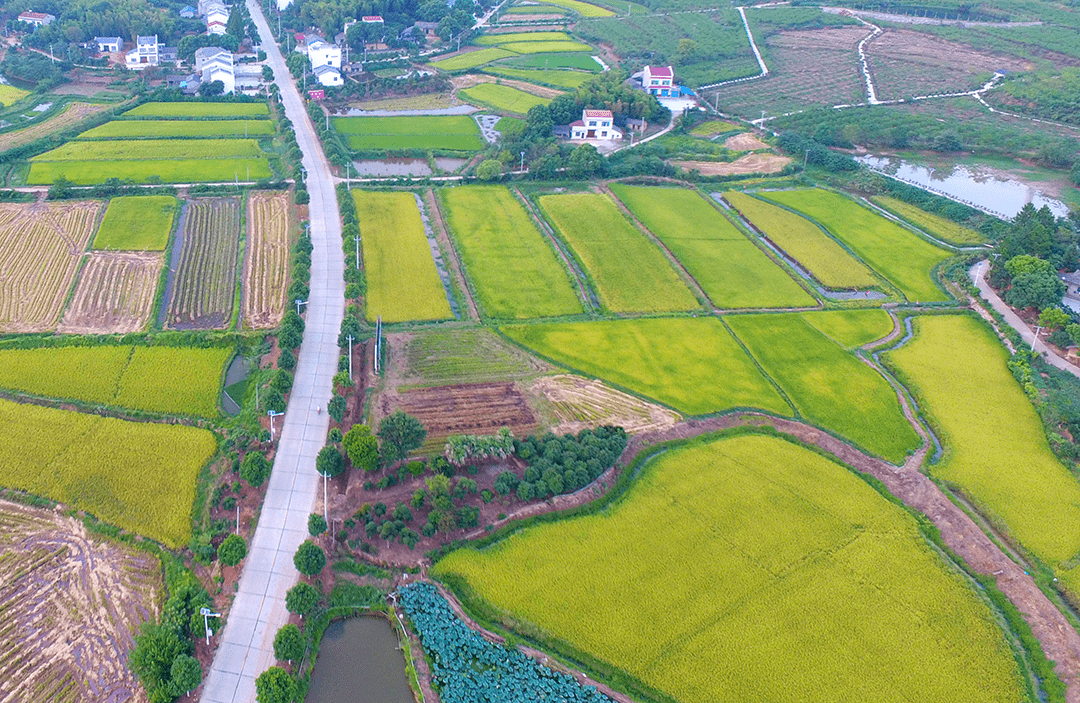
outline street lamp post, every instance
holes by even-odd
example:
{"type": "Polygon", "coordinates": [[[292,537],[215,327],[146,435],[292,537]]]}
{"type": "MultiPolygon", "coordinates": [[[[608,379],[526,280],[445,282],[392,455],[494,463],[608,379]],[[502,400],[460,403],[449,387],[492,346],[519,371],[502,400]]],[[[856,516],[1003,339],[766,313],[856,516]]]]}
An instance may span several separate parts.
{"type": "Polygon", "coordinates": [[[300,313],[300,306],[302,305],[306,305],[308,301],[297,298],[296,300],[295,298],[295,303],[297,307],[297,314],[299,317],[300,313]]]}
{"type": "Polygon", "coordinates": [[[201,606],[200,611],[204,618],[204,626],[207,646],[209,646],[209,640],[211,633],[208,623],[209,617],[215,617],[220,618],[222,614],[212,612],[210,608],[202,607],[201,606]]]}
{"type": "Polygon", "coordinates": [[[281,412],[276,412],[272,410],[268,410],[268,414],[270,425],[271,441],[273,441],[275,433],[274,422],[274,417],[285,414],[281,412]]]}
{"type": "Polygon", "coordinates": [[[520,154],[521,158],[521,163],[519,169],[519,171],[524,172],[524,157],[526,152],[521,150],[520,154]]]}

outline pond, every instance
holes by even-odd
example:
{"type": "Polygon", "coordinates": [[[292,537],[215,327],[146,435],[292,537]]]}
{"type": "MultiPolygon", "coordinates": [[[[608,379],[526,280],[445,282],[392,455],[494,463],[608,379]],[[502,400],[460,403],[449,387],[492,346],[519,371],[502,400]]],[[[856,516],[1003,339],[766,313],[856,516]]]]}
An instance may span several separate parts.
{"type": "Polygon", "coordinates": [[[363,616],[335,622],[328,626],[323,636],[306,703],[414,703],[414,697],[406,679],[404,659],[393,624],[385,618],[376,616],[363,616]]]}
{"type": "Polygon", "coordinates": [[[1030,201],[1037,209],[1047,205],[1055,216],[1062,217],[1069,213],[1068,206],[1061,201],[1047,196],[1033,187],[994,169],[977,165],[957,165],[937,167],[929,167],[893,157],[867,155],[855,159],[873,170],[887,174],[907,183],[953,199],[992,214],[1011,219],[1030,201]]]}
{"type": "Polygon", "coordinates": [[[222,406],[226,414],[233,416],[238,415],[247,387],[247,380],[249,369],[248,361],[242,356],[238,354],[233,359],[226,372],[224,385],[221,398],[222,406]]]}
{"type": "Polygon", "coordinates": [[[468,163],[469,160],[464,158],[442,157],[435,157],[434,159],[436,166],[441,172],[452,173],[456,171],[468,163]]]}
{"type": "Polygon", "coordinates": [[[354,161],[354,173],[356,177],[365,177],[404,176],[408,177],[432,175],[432,169],[425,158],[403,158],[363,159],[354,161]]]}

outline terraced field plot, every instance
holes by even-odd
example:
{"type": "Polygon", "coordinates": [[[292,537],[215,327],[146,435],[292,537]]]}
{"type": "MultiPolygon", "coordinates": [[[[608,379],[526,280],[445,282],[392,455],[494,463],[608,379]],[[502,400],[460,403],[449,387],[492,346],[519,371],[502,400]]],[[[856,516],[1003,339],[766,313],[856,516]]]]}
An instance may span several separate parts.
{"type": "Polygon", "coordinates": [[[572,41],[572,37],[566,33],[561,31],[540,31],[536,32],[519,32],[500,34],[490,34],[479,37],[475,40],[475,44],[483,46],[488,45],[497,45],[515,42],[550,41],[572,41]]]}
{"type": "Polygon", "coordinates": [[[93,248],[100,250],[164,251],[167,246],[178,204],[174,196],[121,196],[110,200],[98,231],[94,239],[93,248]]]}
{"type": "Polygon", "coordinates": [[[537,105],[548,105],[552,99],[540,97],[510,86],[491,83],[483,83],[458,92],[469,102],[486,106],[498,111],[523,115],[527,113],[529,109],[537,105]]]}
{"type": "Polygon", "coordinates": [[[698,125],[692,129],[690,133],[695,136],[710,138],[722,134],[735,131],[742,131],[745,127],[737,123],[729,122],[721,120],[711,120],[698,125]]]}
{"type": "Polygon", "coordinates": [[[986,241],[985,237],[977,231],[963,226],[947,219],[922,210],[901,200],[885,196],[874,196],[873,202],[933,236],[946,242],[962,246],[982,244],[986,241]]]}
{"type": "Polygon", "coordinates": [[[884,377],[806,322],[797,314],[727,316],[725,320],[761,366],[785,392],[802,417],[839,435],[861,447],[896,464],[919,447],[921,440],[904,416],[895,391],[884,377]]]}
{"type": "Polygon", "coordinates": [[[1012,654],[987,605],[921,536],[914,520],[845,468],[817,454],[777,438],[752,435],[692,443],[655,457],[624,496],[601,513],[531,526],[481,550],[461,549],[440,560],[431,573],[470,588],[473,594],[524,625],[522,631],[561,642],[622,670],[678,701],[770,701],[775,702],[865,700],[900,703],[912,700],[1013,703],[1027,696],[1012,654]]]}
{"type": "Polygon", "coordinates": [[[211,418],[218,416],[218,399],[225,365],[234,353],[229,347],[204,348],[125,346],[100,346],[88,347],[66,346],[26,349],[0,349],[0,388],[31,395],[160,413],[211,418]]]}
{"type": "Polygon", "coordinates": [[[881,309],[866,309],[862,310],[843,310],[815,311],[800,313],[800,319],[846,349],[853,349],[886,337],[894,328],[894,322],[887,312],[881,309]]]}
{"type": "Polygon", "coordinates": [[[273,121],[252,119],[238,120],[149,120],[145,119],[112,121],[78,135],[80,140],[137,138],[156,139],[184,137],[252,137],[274,135],[275,129],[273,121]]]}
{"type": "Polygon", "coordinates": [[[549,4],[564,8],[573,11],[586,18],[607,17],[614,15],[613,12],[605,8],[578,0],[544,0],[544,4],[549,4]]]}
{"type": "Polygon", "coordinates": [[[496,60],[516,55],[514,52],[494,47],[489,47],[474,51],[465,52],[445,59],[432,62],[433,67],[446,71],[458,71],[478,67],[496,60]]]}
{"type": "Polygon", "coordinates": [[[4,232],[4,246],[0,252],[0,332],[39,332],[53,329],[56,325],[78,269],[79,263],[97,224],[97,218],[102,206],[98,201],[68,201],[62,202],[20,204],[0,202],[0,231],[4,232]]]}
{"type": "Polygon", "coordinates": [[[541,317],[579,313],[583,311],[566,272],[549,244],[508,189],[500,186],[468,186],[439,190],[444,207],[446,220],[455,240],[477,301],[487,316],[503,319],[541,317]]]}
{"type": "Polygon", "coordinates": [[[152,160],[236,158],[256,158],[263,154],[255,139],[218,139],[196,140],[183,139],[119,140],[74,141],[32,158],[32,162],[79,161],[152,160]]]}
{"type": "Polygon", "coordinates": [[[0,400],[0,422],[6,428],[0,439],[0,484],[38,494],[90,513],[107,522],[174,547],[188,544],[191,527],[191,515],[197,473],[218,449],[212,432],[182,425],[139,423],[0,400]]]}
{"type": "Polygon", "coordinates": [[[25,144],[52,133],[60,131],[78,123],[90,116],[110,108],[108,104],[73,102],[67,105],[55,115],[31,126],[13,130],[0,134],[0,152],[25,144]]]}
{"type": "Polygon", "coordinates": [[[126,663],[139,625],[159,614],[163,590],[160,563],[146,551],[90,535],[79,520],[5,501],[0,503],[0,544],[6,577],[4,584],[5,626],[0,636],[0,699],[28,703],[78,703],[91,700],[130,701],[146,695],[126,663]]]}
{"type": "Polygon", "coordinates": [[[792,415],[792,409],[717,318],[647,319],[505,326],[502,331],[513,340],[545,357],[574,370],[660,402],[688,415],[710,414],[737,408],[760,408],[781,415],[792,415]]]}
{"type": "Polygon", "coordinates": [[[242,289],[242,312],[244,325],[256,329],[275,328],[282,320],[285,310],[285,293],[289,283],[290,238],[296,225],[293,220],[289,193],[285,191],[253,191],[248,194],[246,224],[247,232],[242,289]]]}
{"type": "Polygon", "coordinates": [[[495,66],[484,69],[485,73],[513,79],[549,85],[566,89],[575,89],[593,77],[591,74],[579,71],[563,70],[539,70],[519,69],[500,66],[495,66]]]}
{"type": "Polygon", "coordinates": [[[773,191],[765,194],[768,199],[786,206],[812,218],[845,244],[876,271],[898,288],[909,301],[946,301],[951,298],[933,281],[931,269],[950,256],[949,252],[931,244],[910,231],[876,214],[841,195],[819,189],[773,191]]]}
{"type": "Polygon", "coordinates": [[[601,66],[590,56],[579,53],[565,53],[561,54],[540,54],[526,55],[508,59],[499,63],[497,67],[510,66],[531,69],[574,69],[593,72],[601,72],[601,66]]]}
{"type": "Polygon", "coordinates": [[[175,329],[225,328],[231,319],[236,288],[240,234],[240,204],[238,198],[201,198],[190,201],[187,206],[180,247],[179,262],[176,266],[171,293],[167,302],[166,326],[175,329]]]}
{"type": "Polygon", "coordinates": [[[483,148],[484,142],[474,118],[464,115],[446,116],[358,117],[339,117],[332,120],[336,130],[347,138],[350,149],[357,150],[371,149],[392,150],[418,149],[425,150],[475,151],[483,148]]]}
{"type": "Polygon", "coordinates": [[[30,93],[29,91],[6,84],[0,84],[0,106],[10,106],[30,93]]]}
{"type": "Polygon", "coordinates": [[[595,284],[601,303],[612,312],[642,312],[688,310],[701,306],[657,246],[631,224],[606,196],[595,194],[545,195],[537,200],[545,216],[568,243],[585,266],[595,284]]]}
{"type": "Polygon", "coordinates": [[[556,434],[576,434],[585,429],[607,425],[623,427],[629,434],[668,429],[681,419],[679,414],[671,410],[609,387],[598,380],[590,380],[571,374],[539,377],[530,388],[532,392],[541,394],[547,403],[552,406],[558,425],[550,430],[556,434]]]}
{"type": "Polygon", "coordinates": [[[885,356],[888,363],[917,395],[921,407],[947,450],[940,462],[927,468],[932,475],[958,485],[983,512],[995,517],[1013,538],[1054,569],[1073,594],[1080,594],[1080,570],[1062,565],[1074,563],[1080,547],[1080,488],[1075,477],[1060,463],[1049,448],[1040,418],[1006,366],[1008,355],[983,322],[963,316],[916,317],[914,340],[885,356]]]}
{"type": "Polygon", "coordinates": [[[123,113],[125,117],[174,118],[214,118],[218,117],[227,118],[242,118],[265,117],[270,113],[267,103],[215,103],[193,102],[147,102],[123,113]]]}
{"type": "Polygon", "coordinates": [[[62,333],[75,334],[120,334],[141,331],[146,328],[154,311],[161,270],[164,264],[164,255],[160,253],[138,252],[93,252],[83,266],[73,294],[57,330],[62,333]]]}
{"type": "Polygon", "coordinates": [[[796,214],[739,192],[729,191],[722,196],[744,216],[775,245],[793,259],[797,261],[825,287],[833,289],[867,288],[880,284],[869,268],[854,258],[817,226],[796,214]]]}
{"type": "Polygon", "coordinates": [[[502,44],[498,47],[519,54],[534,54],[568,52],[580,52],[593,51],[593,47],[585,43],[574,41],[530,41],[526,42],[517,42],[502,44]]]}
{"type": "Polygon", "coordinates": [[[439,320],[453,317],[442,282],[439,277],[414,194],[406,192],[368,192],[354,189],[353,195],[361,230],[364,268],[367,279],[366,316],[372,322],[380,315],[388,323],[410,320],[439,320]]]}
{"type": "Polygon", "coordinates": [[[611,186],[612,191],[648,229],[660,239],[695,279],[716,306],[722,309],[791,307],[812,306],[817,302],[778,265],[696,192],[687,189],[632,186],[616,183],[611,186]]]}

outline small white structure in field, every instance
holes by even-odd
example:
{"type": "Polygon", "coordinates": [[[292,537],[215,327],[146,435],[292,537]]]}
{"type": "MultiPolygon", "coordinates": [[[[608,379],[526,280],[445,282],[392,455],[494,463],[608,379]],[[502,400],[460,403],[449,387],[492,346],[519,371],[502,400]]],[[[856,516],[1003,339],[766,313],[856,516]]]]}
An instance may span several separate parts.
{"type": "Polygon", "coordinates": [[[95,37],[94,40],[98,48],[99,52],[109,52],[114,53],[120,51],[123,45],[123,41],[121,37],[95,37]]]}
{"type": "Polygon", "coordinates": [[[585,109],[582,114],[582,119],[570,124],[570,140],[618,140],[623,138],[623,133],[613,124],[613,114],[611,110],[585,109]]]}

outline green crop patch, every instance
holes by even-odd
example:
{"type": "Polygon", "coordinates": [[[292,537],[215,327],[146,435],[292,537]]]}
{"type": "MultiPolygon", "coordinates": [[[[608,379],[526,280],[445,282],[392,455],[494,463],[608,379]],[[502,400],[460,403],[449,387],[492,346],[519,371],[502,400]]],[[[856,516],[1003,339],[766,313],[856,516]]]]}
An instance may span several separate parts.
{"type": "Polygon", "coordinates": [[[29,94],[29,91],[5,84],[0,84],[0,106],[10,106],[17,102],[29,94]]]}
{"type": "Polygon", "coordinates": [[[686,268],[717,307],[723,309],[793,307],[812,306],[817,302],[799,284],[695,191],[679,188],[643,187],[612,183],[611,190],[648,229],[654,233],[686,268]]]}
{"type": "Polygon", "coordinates": [[[405,150],[410,149],[466,151],[476,151],[483,148],[484,144],[478,125],[472,117],[461,115],[446,116],[358,117],[333,118],[333,123],[338,132],[345,136],[351,149],[405,150]]]}
{"type": "Polygon", "coordinates": [[[0,484],[38,494],[87,512],[107,522],[175,548],[188,544],[197,473],[218,450],[214,435],[207,430],[180,425],[133,422],[0,400],[0,421],[5,429],[0,440],[0,484]]]}
{"type": "Polygon", "coordinates": [[[801,264],[825,287],[833,289],[867,288],[880,284],[869,268],[854,258],[815,224],[792,212],[742,193],[731,191],[722,196],[752,223],[776,246],[801,264]]]}
{"type": "Polygon", "coordinates": [[[886,337],[894,328],[894,321],[887,312],[881,309],[867,309],[863,310],[842,310],[805,312],[800,315],[801,319],[846,349],[854,349],[886,337]]]}
{"type": "Polygon", "coordinates": [[[119,140],[84,142],[74,141],[33,158],[32,162],[76,161],[155,160],[180,159],[186,160],[203,159],[255,158],[263,155],[257,141],[252,139],[216,139],[196,140],[174,139],[157,139],[153,140],[119,140]]]}
{"type": "Polygon", "coordinates": [[[542,196],[538,202],[545,216],[558,230],[584,263],[594,282],[602,304],[612,312],[651,312],[687,310],[701,306],[659,249],[630,223],[606,196],[587,193],[542,196]]]}
{"type": "Polygon", "coordinates": [[[549,4],[571,10],[586,18],[610,17],[614,15],[615,13],[602,7],[577,0],[544,0],[544,4],[549,4]]]}
{"type": "Polygon", "coordinates": [[[951,298],[934,282],[931,271],[934,267],[950,256],[948,252],[931,244],[905,228],[878,215],[842,195],[819,189],[790,190],[764,193],[768,199],[793,209],[815,220],[846,245],[875,270],[899,289],[909,301],[946,301],[951,298]]]}
{"type": "Polygon", "coordinates": [[[551,98],[543,98],[510,86],[491,83],[483,83],[458,92],[470,102],[483,105],[498,111],[524,115],[533,107],[537,105],[546,105],[551,102],[551,98]]]}
{"type": "MultiPolygon", "coordinates": [[[[914,319],[915,335],[906,345],[887,354],[888,363],[917,394],[922,409],[947,450],[942,460],[928,469],[932,475],[958,485],[981,510],[997,519],[1014,539],[1058,570],[1080,551],[1080,484],[1051,452],[1040,418],[1006,366],[1008,356],[989,327],[967,316],[929,316],[914,319]]],[[[1075,568],[1057,573],[1074,594],[1080,594],[1080,572],[1075,568]]]]}
{"type": "Polygon", "coordinates": [[[535,54],[516,57],[499,63],[498,66],[511,66],[529,69],[576,69],[595,73],[601,71],[601,67],[592,56],[584,55],[580,53],[562,54],[535,54]]]}
{"type": "Polygon", "coordinates": [[[102,139],[120,139],[141,138],[145,139],[244,137],[269,136],[275,133],[274,123],[270,120],[121,120],[113,121],[79,134],[79,140],[102,139]]]}
{"type": "Polygon", "coordinates": [[[646,319],[510,326],[502,329],[510,338],[544,356],[570,368],[612,383],[691,415],[705,415],[737,408],[758,408],[782,415],[792,415],[792,410],[719,320],[710,318],[646,319]]]}
{"type": "Polygon", "coordinates": [[[949,243],[963,246],[983,244],[986,240],[981,233],[947,219],[920,209],[903,201],[885,196],[874,196],[873,202],[904,220],[937,238],[949,243]]]}
{"type": "Polygon", "coordinates": [[[93,249],[111,250],[164,251],[167,246],[177,208],[177,199],[172,196],[123,196],[111,199],[93,243],[93,249]]]}
{"type": "Polygon", "coordinates": [[[485,73],[502,77],[542,84],[568,89],[575,89],[594,77],[590,74],[576,71],[560,70],[538,70],[518,69],[499,66],[495,66],[483,69],[485,73]]]}
{"type": "Polygon", "coordinates": [[[124,117],[183,118],[226,117],[240,118],[245,117],[263,117],[269,115],[269,109],[267,103],[213,103],[191,102],[148,102],[125,112],[124,117]]]}
{"type": "Polygon", "coordinates": [[[745,127],[739,124],[720,120],[710,120],[694,127],[690,133],[695,136],[710,138],[725,133],[737,131],[744,131],[745,127]]]}
{"type": "Polygon", "coordinates": [[[516,53],[502,48],[489,47],[480,50],[463,53],[452,57],[432,62],[433,67],[446,71],[458,71],[478,67],[496,60],[512,56],[516,53]]]}
{"type": "Polygon", "coordinates": [[[924,540],[914,519],[840,464],[779,438],[752,435],[692,442],[653,458],[622,497],[601,512],[532,525],[482,549],[461,548],[439,561],[431,573],[495,609],[503,623],[518,621],[524,634],[597,659],[636,678],[674,701],[767,701],[777,703],[816,701],[949,701],[953,703],[1013,703],[1027,699],[1024,682],[993,613],[961,575],[924,540]]]}
{"type": "Polygon", "coordinates": [[[462,261],[474,287],[473,292],[486,315],[497,318],[531,318],[579,313],[583,311],[566,272],[549,244],[508,189],[501,186],[468,186],[440,190],[439,195],[447,212],[446,219],[459,248],[462,261]]]}
{"type": "Polygon", "coordinates": [[[0,350],[0,388],[31,395],[164,414],[213,418],[218,416],[218,400],[224,366],[234,352],[231,348],[215,348],[96,346],[0,350]]]}
{"type": "Polygon", "coordinates": [[[809,421],[832,431],[867,450],[897,464],[920,446],[920,438],[904,416],[896,392],[883,376],[803,320],[799,313],[727,316],[725,320],[758,362],[786,393],[800,414],[809,421]]]}
{"type": "Polygon", "coordinates": [[[30,185],[52,184],[61,175],[75,185],[90,185],[102,183],[111,178],[129,179],[137,183],[156,182],[173,183],[229,182],[237,180],[254,180],[272,177],[272,173],[267,158],[230,159],[223,158],[117,161],[64,161],[32,163],[27,180],[30,185]]]}
{"type": "Polygon", "coordinates": [[[466,329],[430,329],[411,333],[401,349],[402,358],[406,361],[402,381],[409,386],[440,386],[467,383],[481,383],[517,380],[537,375],[543,365],[534,358],[487,328],[466,329]]]}
{"type": "Polygon", "coordinates": [[[482,36],[476,39],[474,43],[478,45],[498,45],[516,42],[551,41],[573,41],[571,37],[567,33],[559,31],[541,31],[539,32],[520,32],[500,34],[490,34],[482,36]]]}
{"type": "Polygon", "coordinates": [[[585,43],[574,41],[534,41],[530,42],[518,42],[503,44],[498,47],[519,54],[553,53],[560,52],[580,52],[593,51],[593,47],[585,43]]]}
{"type": "Polygon", "coordinates": [[[353,195],[361,230],[364,268],[367,280],[367,318],[373,322],[380,315],[386,323],[410,320],[439,320],[453,317],[434,262],[414,194],[405,192],[369,192],[354,190],[353,195]]]}

